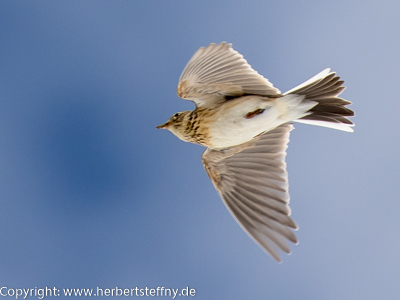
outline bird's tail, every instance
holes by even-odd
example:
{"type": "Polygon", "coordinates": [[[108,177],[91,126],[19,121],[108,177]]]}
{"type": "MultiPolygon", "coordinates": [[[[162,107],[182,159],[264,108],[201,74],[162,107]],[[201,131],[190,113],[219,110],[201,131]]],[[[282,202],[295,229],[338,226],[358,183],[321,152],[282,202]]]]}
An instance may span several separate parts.
{"type": "Polygon", "coordinates": [[[341,85],[345,82],[338,76],[335,76],[335,72],[330,72],[330,69],[326,69],[321,72],[307,81],[284,94],[300,95],[304,95],[304,101],[314,101],[319,103],[308,110],[309,114],[296,120],[298,122],[332,128],[345,131],[352,132],[354,124],[347,118],[355,115],[354,112],[346,106],[352,103],[337,96],[346,88],[341,85]]]}

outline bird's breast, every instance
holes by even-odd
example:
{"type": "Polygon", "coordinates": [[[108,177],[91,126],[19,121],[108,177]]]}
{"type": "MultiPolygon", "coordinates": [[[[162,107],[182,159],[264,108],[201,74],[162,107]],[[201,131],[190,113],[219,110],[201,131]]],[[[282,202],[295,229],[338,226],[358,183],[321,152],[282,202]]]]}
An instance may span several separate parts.
{"type": "Polygon", "coordinates": [[[216,109],[196,109],[188,114],[185,119],[182,125],[182,133],[185,141],[194,143],[209,147],[209,143],[210,139],[209,129],[214,120],[213,118],[216,112],[216,109]]]}

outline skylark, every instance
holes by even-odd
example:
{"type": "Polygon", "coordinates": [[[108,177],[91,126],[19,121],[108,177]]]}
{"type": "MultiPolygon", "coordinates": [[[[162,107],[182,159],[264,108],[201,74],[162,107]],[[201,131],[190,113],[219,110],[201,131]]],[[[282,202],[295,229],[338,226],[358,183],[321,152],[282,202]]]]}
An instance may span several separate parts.
{"type": "Polygon", "coordinates": [[[239,53],[232,48],[231,44],[223,43],[200,48],[186,65],[179,80],[177,91],[179,97],[193,101],[197,105],[193,111],[185,111],[176,113],[164,124],[157,127],[167,129],[184,141],[199,144],[207,147],[202,156],[202,161],[206,171],[229,211],[245,231],[268,253],[277,261],[281,261],[277,247],[290,254],[287,240],[297,244],[297,239],[292,230],[296,230],[297,226],[290,216],[288,181],[285,159],[287,146],[293,121],[332,128],[352,132],[354,124],[347,118],[354,115],[353,111],[345,106],[352,103],[337,96],[345,89],[342,80],[327,68],[304,83],[283,94],[266,79],[255,71],[239,53]]]}

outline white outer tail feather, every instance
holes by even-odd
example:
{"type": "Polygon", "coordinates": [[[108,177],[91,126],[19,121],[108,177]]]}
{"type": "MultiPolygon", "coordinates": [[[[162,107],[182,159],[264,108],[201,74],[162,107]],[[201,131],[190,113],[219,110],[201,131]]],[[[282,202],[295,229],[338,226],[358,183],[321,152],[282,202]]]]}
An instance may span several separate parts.
{"type": "Polygon", "coordinates": [[[300,123],[317,126],[325,127],[339,130],[349,132],[354,132],[353,128],[354,124],[333,123],[326,122],[313,120],[304,120],[298,119],[294,122],[300,123]]]}

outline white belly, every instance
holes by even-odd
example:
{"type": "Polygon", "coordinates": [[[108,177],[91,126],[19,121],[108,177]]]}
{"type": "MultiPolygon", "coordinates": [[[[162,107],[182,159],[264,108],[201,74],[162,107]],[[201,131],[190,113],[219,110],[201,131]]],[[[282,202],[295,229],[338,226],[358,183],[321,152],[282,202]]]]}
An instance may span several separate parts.
{"type": "Polygon", "coordinates": [[[226,148],[244,143],[252,139],[256,136],[262,133],[273,129],[284,123],[298,119],[306,115],[308,110],[317,104],[315,102],[309,101],[305,102],[303,96],[293,95],[288,95],[283,97],[274,99],[258,96],[247,96],[232,100],[223,104],[215,115],[216,119],[209,128],[210,138],[210,147],[215,149],[220,148],[226,148]],[[246,115],[251,112],[255,111],[258,109],[266,109],[261,113],[253,116],[247,119],[246,115]]]}

